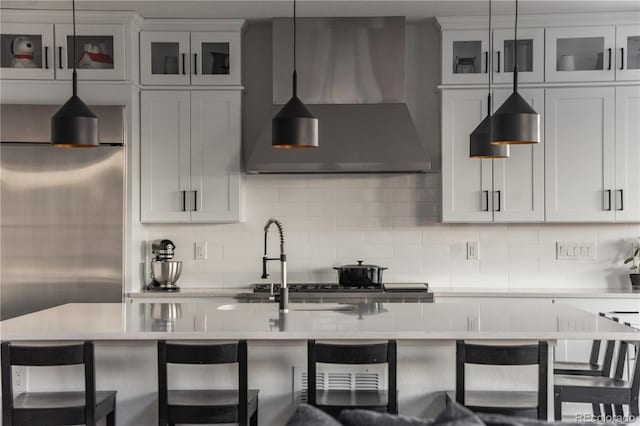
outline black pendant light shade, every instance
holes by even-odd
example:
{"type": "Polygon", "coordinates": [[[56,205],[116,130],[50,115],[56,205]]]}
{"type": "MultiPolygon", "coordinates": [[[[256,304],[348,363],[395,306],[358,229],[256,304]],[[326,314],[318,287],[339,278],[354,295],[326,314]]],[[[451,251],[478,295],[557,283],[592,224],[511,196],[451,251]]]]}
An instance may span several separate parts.
{"type": "Polygon", "coordinates": [[[98,118],[78,96],[74,95],[55,113],[51,120],[51,137],[53,146],[66,147],[95,147],[99,145],[98,134],[98,118]]]}
{"type": "Polygon", "coordinates": [[[514,91],[493,115],[492,130],[492,143],[498,145],[521,144],[532,144],[540,142],[540,116],[526,101],[517,91],[514,91]]]}
{"type": "Polygon", "coordinates": [[[479,159],[488,158],[508,158],[510,153],[509,145],[500,145],[492,144],[492,139],[491,134],[493,117],[488,114],[470,135],[470,157],[479,159]]]}
{"type": "Polygon", "coordinates": [[[54,115],[51,120],[51,137],[52,145],[58,147],[95,147],[99,146],[98,129],[98,118],[89,108],[77,95],[77,83],[76,60],[75,53],[76,49],[75,0],[72,0],[73,32],[73,52],[72,57],[73,63],[72,86],[73,91],[72,96],[54,115]]]}
{"type": "Polygon", "coordinates": [[[272,120],[272,147],[277,148],[318,148],[318,120],[297,96],[294,96],[281,110],[272,120]]]}
{"type": "Polygon", "coordinates": [[[294,0],[293,19],[294,32],[293,37],[293,62],[294,66],[292,78],[292,97],[272,120],[272,148],[318,148],[318,120],[297,96],[296,46],[296,38],[297,34],[296,21],[296,1],[294,0]]]}

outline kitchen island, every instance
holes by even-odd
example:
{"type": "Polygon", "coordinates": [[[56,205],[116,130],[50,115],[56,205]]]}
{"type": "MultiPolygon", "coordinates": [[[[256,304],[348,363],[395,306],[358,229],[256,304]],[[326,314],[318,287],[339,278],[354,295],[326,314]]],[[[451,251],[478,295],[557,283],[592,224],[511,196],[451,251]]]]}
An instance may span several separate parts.
{"type": "MultiPolygon", "coordinates": [[[[520,341],[547,340],[553,345],[558,339],[640,339],[639,331],[567,305],[526,301],[510,304],[497,304],[492,302],[387,304],[376,305],[375,309],[345,304],[292,304],[287,315],[279,315],[276,304],[246,304],[210,301],[200,303],[174,303],[68,304],[1,322],[0,330],[3,341],[75,341],[89,339],[96,341],[97,388],[118,390],[118,425],[157,425],[156,393],[157,389],[156,340],[249,340],[249,387],[260,389],[260,425],[283,425],[300,397],[302,374],[306,369],[306,338],[357,341],[398,339],[398,386],[400,390],[400,413],[427,417],[429,402],[434,392],[454,388],[456,339],[488,341],[520,341]]],[[[170,370],[169,381],[175,388],[236,387],[236,369],[201,366],[188,366],[170,370]]],[[[534,389],[536,384],[536,371],[507,371],[486,381],[481,376],[487,372],[478,371],[478,378],[469,382],[471,388],[488,389],[534,389]]],[[[68,380],[69,370],[31,368],[27,375],[28,391],[80,387],[82,372],[77,370],[77,381],[68,380]]]]}

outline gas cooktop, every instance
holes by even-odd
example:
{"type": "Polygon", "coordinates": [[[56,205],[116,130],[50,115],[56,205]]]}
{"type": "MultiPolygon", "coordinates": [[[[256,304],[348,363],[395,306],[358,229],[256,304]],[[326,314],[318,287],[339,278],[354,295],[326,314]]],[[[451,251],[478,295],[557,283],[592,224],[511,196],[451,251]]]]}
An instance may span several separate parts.
{"type": "MultiPolygon", "coordinates": [[[[374,286],[364,287],[347,287],[341,286],[337,283],[288,283],[290,293],[333,293],[356,292],[428,292],[428,284],[424,283],[399,283],[385,284],[381,287],[374,286]]],[[[252,286],[254,293],[278,293],[281,285],[278,283],[259,283],[252,286]]]]}

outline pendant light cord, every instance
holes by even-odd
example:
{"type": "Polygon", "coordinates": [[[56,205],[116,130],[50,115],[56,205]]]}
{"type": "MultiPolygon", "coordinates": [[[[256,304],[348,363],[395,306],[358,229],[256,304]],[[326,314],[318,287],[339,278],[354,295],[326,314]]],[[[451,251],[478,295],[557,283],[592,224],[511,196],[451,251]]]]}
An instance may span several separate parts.
{"type": "Polygon", "coordinates": [[[297,97],[297,80],[296,57],[296,42],[297,36],[296,13],[296,0],[293,0],[293,27],[294,31],[293,38],[293,97],[297,97]]]}
{"type": "Polygon", "coordinates": [[[515,15],[514,38],[514,70],[513,91],[517,93],[518,75],[518,68],[517,64],[518,56],[518,47],[517,43],[518,43],[517,33],[518,21],[518,0],[515,0],[515,15]]]}
{"type": "MultiPolygon", "coordinates": [[[[491,31],[492,25],[492,0],[489,0],[489,23],[488,27],[489,31],[489,47],[490,57],[489,62],[493,65],[493,53],[492,46],[493,48],[491,31]]],[[[487,101],[488,114],[486,115],[491,116],[491,77],[493,66],[490,67],[490,72],[488,72],[488,103],[487,101]]],[[[488,69],[490,64],[487,64],[488,69]]]]}
{"type": "Polygon", "coordinates": [[[73,50],[72,54],[73,66],[73,70],[72,77],[73,81],[72,85],[73,89],[73,96],[77,96],[77,83],[76,60],[76,32],[75,9],[75,0],[72,0],[72,15],[73,37],[73,50]]]}

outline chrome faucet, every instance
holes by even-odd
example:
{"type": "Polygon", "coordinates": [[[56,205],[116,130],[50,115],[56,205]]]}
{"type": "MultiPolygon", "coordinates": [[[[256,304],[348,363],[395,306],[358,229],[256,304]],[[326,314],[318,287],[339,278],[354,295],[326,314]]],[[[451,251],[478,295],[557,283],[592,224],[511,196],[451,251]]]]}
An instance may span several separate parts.
{"type": "Polygon", "coordinates": [[[278,219],[270,218],[266,223],[264,227],[264,254],[262,260],[263,271],[261,278],[265,279],[269,277],[268,269],[267,267],[268,261],[279,260],[281,264],[281,280],[282,280],[279,292],[279,311],[283,313],[288,313],[288,289],[287,282],[286,255],[284,249],[284,228],[282,224],[278,219]],[[267,249],[268,231],[272,224],[275,224],[278,229],[280,240],[280,257],[273,258],[269,258],[267,249]]]}

